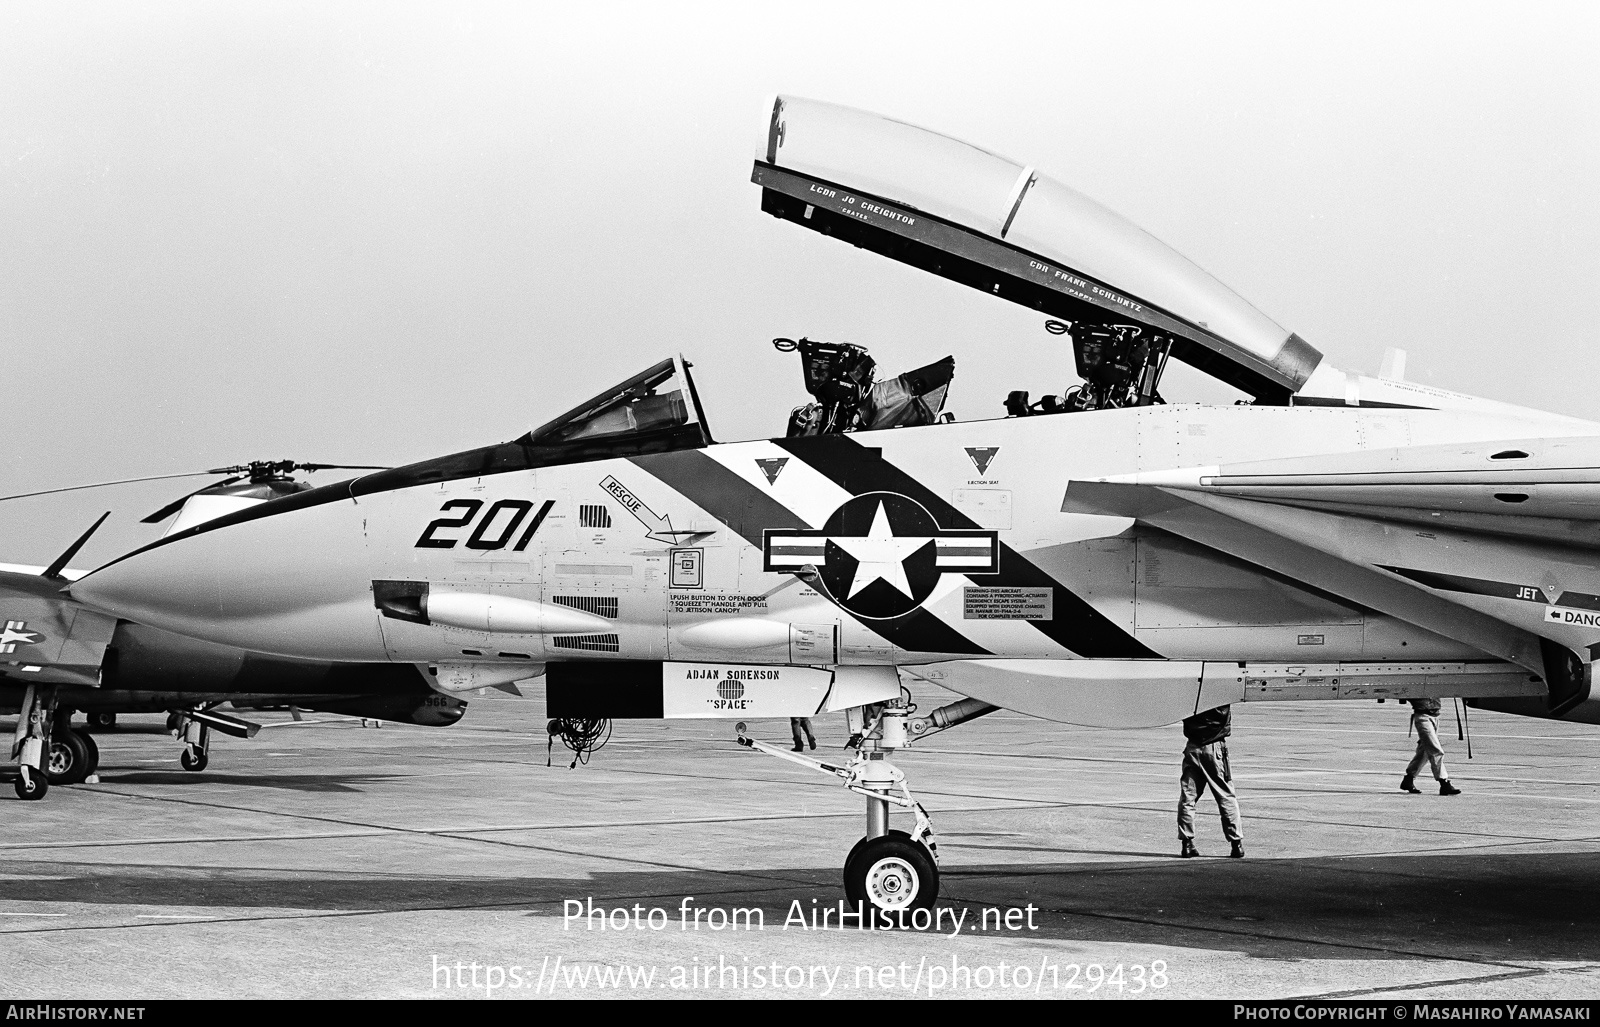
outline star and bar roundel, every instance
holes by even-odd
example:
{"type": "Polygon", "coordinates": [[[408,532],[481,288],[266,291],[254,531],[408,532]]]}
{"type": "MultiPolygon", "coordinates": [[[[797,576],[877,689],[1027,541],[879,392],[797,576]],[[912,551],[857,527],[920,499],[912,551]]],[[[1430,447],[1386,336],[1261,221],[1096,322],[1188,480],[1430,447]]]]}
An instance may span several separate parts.
{"type": "Polygon", "coordinates": [[[998,572],[998,533],[987,529],[942,529],[923,504],[894,492],[867,492],[842,503],[820,529],[770,529],[764,532],[764,569],[770,572],[816,573],[815,582],[840,608],[867,619],[889,619],[913,612],[932,594],[942,574],[993,574],[998,572]]]}

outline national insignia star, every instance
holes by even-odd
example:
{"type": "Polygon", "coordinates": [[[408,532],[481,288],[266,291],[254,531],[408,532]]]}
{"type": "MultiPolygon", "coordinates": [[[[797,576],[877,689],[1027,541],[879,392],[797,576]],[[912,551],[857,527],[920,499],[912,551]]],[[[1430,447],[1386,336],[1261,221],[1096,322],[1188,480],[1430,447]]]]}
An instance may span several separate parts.
{"type": "Polygon", "coordinates": [[[904,570],[904,560],[933,541],[931,536],[894,536],[884,506],[880,499],[868,536],[830,536],[829,540],[858,561],[847,598],[853,597],[875,581],[882,580],[909,598],[914,598],[904,570]]]}

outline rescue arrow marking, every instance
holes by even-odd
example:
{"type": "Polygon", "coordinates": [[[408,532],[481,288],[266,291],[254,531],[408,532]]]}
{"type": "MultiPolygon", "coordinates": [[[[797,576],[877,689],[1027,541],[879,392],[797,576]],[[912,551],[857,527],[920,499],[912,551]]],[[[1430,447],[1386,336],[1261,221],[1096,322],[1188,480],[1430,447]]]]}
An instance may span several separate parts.
{"type": "Polygon", "coordinates": [[[647,539],[672,544],[679,542],[679,537],[708,534],[699,530],[674,530],[669,516],[659,516],[623,485],[613,476],[608,475],[599,485],[647,528],[647,539]]]}

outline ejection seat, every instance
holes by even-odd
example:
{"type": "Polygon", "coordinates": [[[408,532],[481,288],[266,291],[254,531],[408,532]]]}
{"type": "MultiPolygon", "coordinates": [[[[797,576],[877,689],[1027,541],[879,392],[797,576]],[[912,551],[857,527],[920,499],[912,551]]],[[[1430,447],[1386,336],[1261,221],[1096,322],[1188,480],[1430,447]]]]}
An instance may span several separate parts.
{"type": "Polygon", "coordinates": [[[806,388],[815,400],[792,410],[786,429],[786,438],[934,424],[944,417],[943,410],[956,364],[952,356],[885,380],[874,381],[876,363],[864,347],[851,344],[780,338],[773,341],[780,352],[800,351],[806,388]]]}

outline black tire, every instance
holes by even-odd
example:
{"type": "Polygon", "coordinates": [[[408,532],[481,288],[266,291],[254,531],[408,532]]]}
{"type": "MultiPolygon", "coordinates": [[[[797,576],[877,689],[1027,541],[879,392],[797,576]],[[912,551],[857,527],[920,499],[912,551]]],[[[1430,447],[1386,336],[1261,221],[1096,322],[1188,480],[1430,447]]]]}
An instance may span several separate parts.
{"type": "Polygon", "coordinates": [[[851,850],[844,867],[844,885],[847,898],[852,904],[860,902],[877,909],[889,910],[931,908],[939,895],[939,876],[936,863],[926,846],[911,840],[904,831],[892,831],[886,836],[864,838],[851,850]]]}
{"type": "Polygon", "coordinates": [[[48,790],[49,782],[46,776],[37,772],[31,772],[24,777],[19,769],[19,776],[14,782],[14,790],[19,799],[28,800],[38,800],[43,798],[48,790]]]}
{"type": "Polygon", "coordinates": [[[90,772],[91,757],[86,736],[75,730],[68,729],[53,732],[46,754],[44,777],[52,784],[66,785],[82,783],[90,772]]]}
{"type": "Polygon", "coordinates": [[[92,735],[85,731],[78,733],[85,743],[88,751],[88,762],[85,777],[97,774],[100,757],[98,746],[92,735]]]}
{"type": "Polygon", "coordinates": [[[180,763],[186,771],[199,772],[205,770],[209,762],[207,752],[194,752],[186,747],[180,756],[180,763]]]}
{"type": "Polygon", "coordinates": [[[117,714],[109,711],[98,711],[86,714],[87,724],[90,730],[101,731],[110,731],[115,729],[117,720],[117,714]]]}
{"type": "MultiPolygon", "coordinates": [[[[844,864],[846,871],[844,883],[847,901],[852,905],[865,901],[865,892],[861,890],[855,890],[848,869],[855,863],[864,847],[876,839],[872,836],[865,836],[854,845],[848,854],[844,864]]],[[[885,837],[898,838],[910,843],[910,835],[906,832],[899,830],[890,830],[885,837]]]]}

